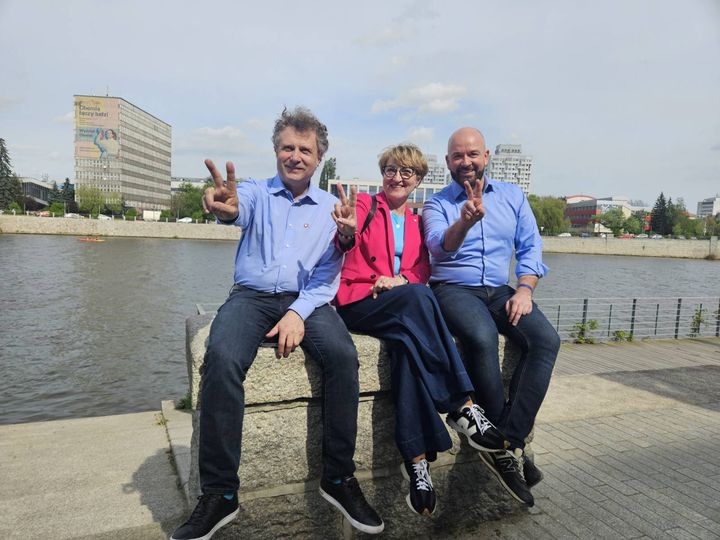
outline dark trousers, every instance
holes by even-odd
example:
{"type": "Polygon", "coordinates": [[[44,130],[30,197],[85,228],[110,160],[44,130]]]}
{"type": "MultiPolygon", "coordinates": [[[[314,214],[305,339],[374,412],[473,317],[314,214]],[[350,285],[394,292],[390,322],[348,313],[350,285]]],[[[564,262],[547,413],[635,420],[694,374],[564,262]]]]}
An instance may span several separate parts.
{"type": "MultiPolygon", "coordinates": [[[[203,493],[225,494],[237,491],[239,484],[237,473],[240,461],[244,407],[244,383],[246,375],[266,334],[284,314],[297,295],[263,293],[235,284],[229,297],[219,310],[212,324],[202,372],[201,387],[199,473],[203,493]]],[[[305,321],[305,334],[301,347],[321,365],[323,370],[323,440],[322,447],[323,475],[331,480],[353,474],[355,469],[353,458],[355,449],[359,390],[357,353],[353,342],[343,323],[333,308],[326,305],[315,310],[305,321]]],[[[277,427],[279,445],[284,427],[280,423],[277,427]]],[[[278,363],[278,376],[282,375],[282,364],[278,363]]]]}
{"type": "Polygon", "coordinates": [[[392,387],[396,406],[396,443],[405,461],[424,453],[432,458],[435,453],[449,449],[452,445],[446,426],[437,413],[458,409],[467,399],[472,386],[455,346],[453,339],[442,318],[439,307],[429,288],[423,285],[411,284],[397,287],[382,293],[375,299],[370,297],[339,308],[338,312],[350,330],[383,339],[389,345],[392,387]]]}
{"type": "Polygon", "coordinates": [[[546,394],[560,345],[559,335],[535,304],[531,313],[521,317],[517,326],[511,326],[504,306],[516,291],[508,286],[495,287],[483,286],[477,287],[440,283],[431,286],[450,330],[460,341],[463,349],[465,362],[476,393],[477,401],[485,410],[486,416],[503,432],[514,447],[524,448],[524,441],[534,425],[536,416],[546,394]],[[521,356],[510,382],[508,401],[505,400],[498,351],[498,331],[521,348],[521,356]]]}

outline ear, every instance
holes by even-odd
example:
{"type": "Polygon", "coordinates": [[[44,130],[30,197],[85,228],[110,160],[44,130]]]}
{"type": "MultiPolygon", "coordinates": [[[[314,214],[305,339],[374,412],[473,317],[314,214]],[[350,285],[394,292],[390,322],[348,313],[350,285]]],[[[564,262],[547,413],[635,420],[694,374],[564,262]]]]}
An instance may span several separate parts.
{"type": "Polygon", "coordinates": [[[446,153],[445,157],[445,161],[448,168],[449,169],[450,162],[449,161],[449,157],[446,153]]]}

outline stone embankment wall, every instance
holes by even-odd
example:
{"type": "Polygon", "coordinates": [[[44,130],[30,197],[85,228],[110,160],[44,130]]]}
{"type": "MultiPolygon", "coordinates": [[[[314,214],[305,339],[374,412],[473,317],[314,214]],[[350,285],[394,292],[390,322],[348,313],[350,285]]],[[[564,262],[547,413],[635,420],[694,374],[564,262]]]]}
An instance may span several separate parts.
{"type": "MultiPolygon", "coordinates": [[[[318,483],[321,473],[322,407],[322,375],[317,363],[298,349],[286,359],[276,360],[273,349],[261,348],[245,380],[245,408],[240,479],[240,517],[229,526],[228,537],[265,538],[291,537],[342,538],[344,527],[340,515],[318,494],[318,483]]],[[[432,466],[433,483],[439,495],[438,508],[433,519],[423,519],[412,513],[404,500],[410,488],[400,473],[401,458],[394,441],[394,406],[391,394],[389,360],[383,344],[376,339],[360,335],[353,335],[359,357],[360,402],[359,406],[357,446],[354,458],[357,468],[356,474],[367,498],[384,519],[389,538],[429,538],[439,534],[449,538],[471,530],[479,523],[520,511],[522,507],[506,494],[494,477],[480,461],[477,453],[450,430],[454,445],[450,451],[440,454],[432,466]]],[[[198,444],[200,371],[213,314],[196,315],[187,320],[187,363],[193,412],[190,481],[185,488],[191,508],[199,491],[198,466],[198,444]]],[[[510,371],[519,359],[519,350],[501,341],[504,374],[508,385],[510,371]]]]}
{"type": "Polygon", "coordinates": [[[0,233],[41,234],[51,234],[81,236],[96,235],[112,237],[130,237],[200,239],[215,240],[238,240],[240,236],[240,228],[226,225],[165,222],[127,221],[121,219],[107,220],[63,218],[44,218],[33,216],[22,216],[0,215],[0,233]]]}
{"type": "Polygon", "coordinates": [[[713,258],[720,260],[720,247],[717,237],[713,237],[709,240],[642,239],[601,238],[595,237],[584,238],[574,237],[569,238],[557,237],[543,237],[543,253],[550,253],[642,256],[655,257],[684,258],[698,259],[713,258]]]}
{"type": "MultiPolygon", "coordinates": [[[[211,224],[196,224],[111,220],[73,219],[69,218],[44,218],[29,216],[0,215],[0,233],[45,234],[76,235],[80,236],[91,235],[133,237],[197,239],[218,240],[238,240],[240,236],[239,228],[230,226],[211,224]]],[[[544,253],[553,253],[642,256],[701,259],[708,258],[720,259],[720,244],[716,236],[709,240],[633,239],[605,238],[577,238],[543,237],[544,253]]]]}

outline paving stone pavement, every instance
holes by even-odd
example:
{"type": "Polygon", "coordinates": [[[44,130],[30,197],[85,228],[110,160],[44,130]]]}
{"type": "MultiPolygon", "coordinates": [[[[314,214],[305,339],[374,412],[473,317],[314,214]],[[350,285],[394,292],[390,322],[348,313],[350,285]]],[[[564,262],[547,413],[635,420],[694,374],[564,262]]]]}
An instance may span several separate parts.
{"type": "MultiPolygon", "coordinates": [[[[523,539],[627,538],[678,539],[720,539],[720,461],[717,456],[720,443],[720,339],[655,342],[646,348],[641,344],[575,346],[564,344],[556,369],[556,375],[547,398],[551,413],[539,415],[535,437],[535,461],[545,475],[544,480],[534,488],[535,506],[500,521],[481,524],[468,538],[523,539]],[[584,397],[587,406],[573,418],[573,410],[565,410],[573,386],[591,387],[595,384],[615,400],[609,411],[601,405],[607,397],[588,392],[584,397]],[[607,369],[612,357],[626,355],[625,361],[613,371],[599,371],[588,364],[585,375],[577,369],[583,358],[593,356],[607,369]],[[609,381],[622,387],[602,387],[600,383],[609,381]]],[[[497,496],[506,496],[498,486],[497,496]]]]}

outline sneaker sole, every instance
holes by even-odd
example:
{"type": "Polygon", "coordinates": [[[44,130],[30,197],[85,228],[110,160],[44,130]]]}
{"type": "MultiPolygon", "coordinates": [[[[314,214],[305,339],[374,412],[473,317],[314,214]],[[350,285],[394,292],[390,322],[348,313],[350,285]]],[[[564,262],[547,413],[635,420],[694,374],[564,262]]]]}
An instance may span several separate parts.
{"type": "Polygon", "coordinates": [[[338,509],[353,527],[362,532],[369,534],[380,534],[384,529],[384,522],[377,526],[367,525],[359,522],[350,516],[340,503],[330,495],[323,490],[320,486],[319,491],[322,497],[333,506],[338,509]]]}
{"type": "MultiPolygon", "coordinates": [[[[431,511],[427,510],[422,513],[417,512],[417,510],[412,506],[411,502],[411,498],[409,494],[408,494],[405,499],[408,506],[415,514],[428,517],[433,515],[439,506],[436,501],[435,508],[431,511]]],[[[405,470],[404,464],[400,464],[400,468],[403,478],[410,483],[410,479],[406,469],[405,470]]]]}
{"type": "MultiPolygon", "coordinates": [[[[219,529],[235,519],[239,512],[239,508],[224,518],[219,521],[206,535],[199,537],[194,538],[188,540],[210,540],[211,538],[219,529]]],[[[172,537],[170,537],[170,540],[177,540],[172,537]]]]}
{"type": "Polygon", "coordinates": [[[447,421],[448,425],[452,428],[459,434],[464,435],[469,445],[473,447],[474,449],[493,453],[497,452],[501,452],[505,451],[505,448],[495,448],[485,447],[478,444],[453,420],[449,418],[445,421],[447,421]]]}
{"type": "Polygon", "coordinates": [[[502,477],[495,467],[494,463],[488,462],[485,456],[480,451],[479,455],[482,461],[493,474],[501,484],[508,493],[516,500],[521,503],[531,507],[534,506],[534,500],[527,502],[523,500],[507,485],[502,477]]]}

